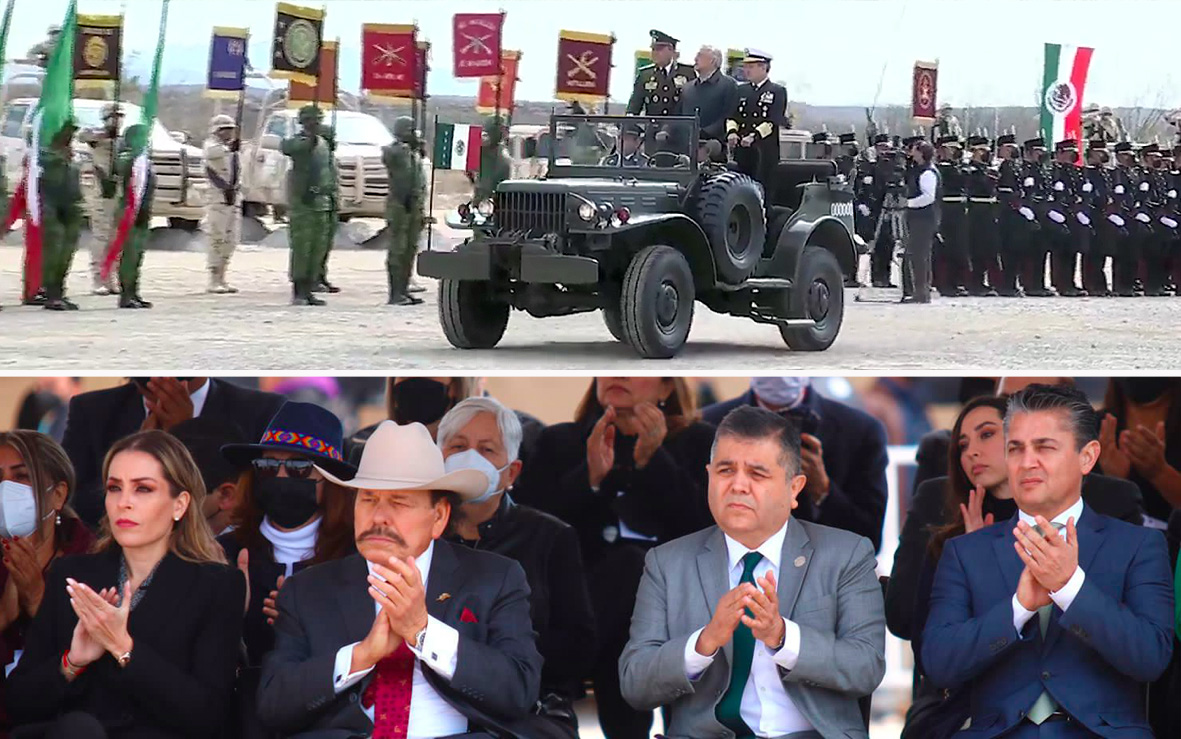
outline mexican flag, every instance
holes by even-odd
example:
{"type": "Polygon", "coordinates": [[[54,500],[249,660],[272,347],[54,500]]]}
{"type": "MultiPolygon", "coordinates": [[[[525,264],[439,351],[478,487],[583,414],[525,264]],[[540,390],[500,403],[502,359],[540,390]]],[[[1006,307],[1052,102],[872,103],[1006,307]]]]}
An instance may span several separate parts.
{"type": "Polygon", "coordinates": [[[127,141],[133,160],[124,211],[120,218],[115,236],[110,245],[101,270],[101,278],[105,281],[119,258],[136,220],[142,205],[148,178],[152,133],[157,115],[159,78],[163,52],[168,12],[169,0],[163,0],[160,21],[157,45],[149,87],[143,104],[140,123],[143,127],[139,135],[127,141]]]}
{"type": "Polygon", "coordinates": [[[1051,151],[1057,142],[1069,139],[1082,142],[1081,111],[1085,84],[1093,52],[1093,48],[1046,43],[1041,106],[1041,133],[1051,151]]]}
{"type": "Polygon", "coordinates": [[[436,122],[433,161],[435,168],[474,172],[479,171],[482,130],[481,126],[436,122]]]}
{"type": "Polygon", "coordinates": [[[6,223],[9,227],[23,214],[25,219],[26,270],[26,298],[32,298],[40,288],[42,275],[43,221],[40,198],[41,148],[48,145],[73,115],[74,80],[73,75],[74,42],[76,34],[77,16],[76,0],[71,0],[57,41],[48,60],[40,98],[34,113],[32,125],[32,139],[25,157],[22,178],[12,199],[6,223]]]}

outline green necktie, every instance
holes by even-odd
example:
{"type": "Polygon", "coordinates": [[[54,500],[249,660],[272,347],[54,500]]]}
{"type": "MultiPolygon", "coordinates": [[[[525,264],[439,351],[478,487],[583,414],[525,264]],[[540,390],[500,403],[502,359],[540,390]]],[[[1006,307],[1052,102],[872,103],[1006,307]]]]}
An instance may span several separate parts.
{"type": "MultiPolygon", "coordinates": [[[[1027,717],[1031,722],[1037,725],[1041,724],[1058,709],[1058,705],[1047,691],[1043,691],[1028,712],[1027,717]]],[[[1041,635],[1044,639],[1048,630],[1053,608],[1053,603],[1038,609],[1039,626],[1041,635]]],[[[1056,535],[1064,527],[1062,523],[1052,522],[1056,535]]]]}
{"type": "MultiPolygon", "coordinates": [[[[741,703],[744,690],[750,674],[755,644],[755,639],[749,627],[739,621],[733,636],[733,663],[728,687],[716,708],[716,716],[719,722],[733,731],[738,739],[753,739],[754,733],[741,717],[741,703]]],[[[739,583],[754,583],[754,570],[763,557],[759,552],[750,552],[743,557],[743,572],[739,583]]],[[[748,615],[753,615],[747,610],[748,615]]]]}

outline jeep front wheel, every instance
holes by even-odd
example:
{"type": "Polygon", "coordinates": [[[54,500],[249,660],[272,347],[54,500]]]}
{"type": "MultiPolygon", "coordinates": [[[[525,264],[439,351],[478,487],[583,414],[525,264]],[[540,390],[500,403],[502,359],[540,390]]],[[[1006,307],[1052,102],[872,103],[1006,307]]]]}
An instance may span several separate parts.
{"type": "Polygon", "coordinates": [[[438,305],[440,323],[447,339],[453,346],[463,349],[486,349],[495,347],[503,336],[508,322],[510,307],[507,303],[496,300],[493,295],[491,283],[479,281],[464,281],[444,279],[439,282],[438,305]]]}
{"type": "Polygon", "coordinates": [[[835,255],[830,251],[821,247],[808,245],[803,249],[797,269],[797,278],[792,288],[786,291],[784,317],[791,319],[812,319],[816,323],[809,327],[780,327],[781,336],[789,348],[798,351],[823,351],[830,347],[838,335],[843,317],[844,277],[835,255]]]}
{"type": "Polygon", "coordinates": [[[691,269],[684,255],[672,247],[654,244],[643,249],[632,259],[626,272],[621,296],[622,326],[625,341],[644,358],[671,358],[679,351],[686,341],[691,326],[695,297],[695,291],[691,269]]]}
{"type": "Polygon", "coordinates": [[[613,337],[620,342],[627,342],[626,335],[623,328],[622,309],[618,303],[602,308],[604,323],[613,337]]]}

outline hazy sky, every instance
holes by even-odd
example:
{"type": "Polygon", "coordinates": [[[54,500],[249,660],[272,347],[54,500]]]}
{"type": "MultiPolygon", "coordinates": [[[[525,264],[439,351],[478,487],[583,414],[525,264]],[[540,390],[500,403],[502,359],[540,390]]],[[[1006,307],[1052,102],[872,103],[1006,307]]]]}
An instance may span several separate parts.
{"type": "MultiPolygon", "coordinates": [[[[915,59],[940,61],[939,99],[957,105],[1032,105],[1041,79],[1044,41],[1095,46],[1085,101],[1109,105],[1181,106],[1181,71],[1176,72],[1176,46],[1169,38],[1181,0],[664,0],[327,0],[326,36],[342,40],[341,86],[349,91],[358,87],[360,26],[365,22],[398,23],[417,21],[421,35],[434,43],[429,89],[436,94],[474,94],[476,81],[451,78],[451,17],[455,11],[506,11],[505,47],[523,50],[518,99],[552,99],[558,31],[564,29],[616,34],[612,97],[624,100],[630,91],[634,51],[648,44],[647,30],[656,27],[681,39],[682,56],[690,61],[699,45],[760,48],[776,56],[772,76],[786,83],[791,100],[828,105],[865,105],[909,102],[911,67],[915,59]],[[1146,23],[1157,38],[1147,43],[1139,24],[1146,23]]],[[[269,57],[274,10],[274,0],[172,0],[164,61],[165,81],[200,83],[204,79],[210,29],[215,25],[248,26],[252,29],[251,57],[261,62],[269,57]]],[[[126,6],[128,50],[148,61],[155,44],[160,0],[79,0],[81,13],[115,13],[126,6]]],[[[67,0],[17,0],[8,56],[20,55],[63,16],[67,0]]]]}

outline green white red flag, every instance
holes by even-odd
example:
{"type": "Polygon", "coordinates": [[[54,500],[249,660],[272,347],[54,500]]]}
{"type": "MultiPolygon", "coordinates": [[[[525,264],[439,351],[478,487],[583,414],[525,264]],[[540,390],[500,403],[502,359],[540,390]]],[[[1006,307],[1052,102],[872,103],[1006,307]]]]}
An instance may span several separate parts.
{"type": "Polygon", "coordinates": [[[1082,143],[1081,111],[1085,85],[1094,48],[1046,43],[1041,106],[1041,133],[1048,147],[1052,149],[1057,142],[1069,139],[1082,143]]]}

